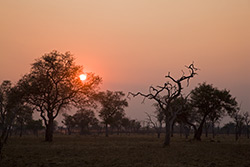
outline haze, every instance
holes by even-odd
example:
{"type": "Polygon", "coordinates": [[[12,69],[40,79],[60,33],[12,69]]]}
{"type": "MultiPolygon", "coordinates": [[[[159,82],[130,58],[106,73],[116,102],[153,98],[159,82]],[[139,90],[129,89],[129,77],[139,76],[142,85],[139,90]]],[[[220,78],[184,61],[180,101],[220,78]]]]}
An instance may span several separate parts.
{"type": "MultiPolygon", "coordinates": [[[[177,77],[181,75],[185,65],[189,65],[192,61],[200,70],[195,78],[191,80],[191,84],[187,90],[194,88],[197,84],[205,81],[212,84],[216,87],[230,89],[232,95],[237,97],[237,101],[242,104],[242,110],[249,111],[250,83],[249,65],[250,61],[250,0],[190,1],[159,0],[155,1],[147,0],[109,0],[105,1],[65,0],[49,0],[37,1],[29,0],[23,1],[9,0],[0,2],[0,81],[9,80],[15,83],[30,70],[30,65],[37,58],[53,50],[64,52],[69,51],[75,55],[77,63],[84,66],[86,71],[94,72],[103,78],[102,90],[117,90],[137,92],[138,91],[147,92],[149,85],[160,85],[165,81],[164,76],[169,72],[177,77]]],[[[129,101],[128,116],[142,120],[145,116],[144,111],[150,112],[154,109],[148,104],[140,104],[142,99],[136,98],[129,101]]]]}

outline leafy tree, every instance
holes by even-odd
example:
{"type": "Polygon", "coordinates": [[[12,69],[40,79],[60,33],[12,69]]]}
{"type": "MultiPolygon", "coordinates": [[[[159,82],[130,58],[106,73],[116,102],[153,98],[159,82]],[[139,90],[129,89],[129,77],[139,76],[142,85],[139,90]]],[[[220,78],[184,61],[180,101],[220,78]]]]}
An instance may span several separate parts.
{"type": "Polygon", "coordinates": [[[120,112],[116,114],[115,114],[113,119],[116,121],[113,121],[110,125],[110,126],[112,129],[116,129],[117,131],[117,133],[118,135],[122,127],[122,119],[124,118],[125,114],[121,112],[120,112]]]}
{"type": "Polygon", "coordinates": [[[141,123],[138,121],[134,119],[131,119],[130,122],[130,127],[131,131],[136,132],[138,132],[141,127],[141,123]]]}
{"type": "Polygon", "coordinates": [[[30,120],[29,120],[26,125],[26,129],[33,132],[34,135],[38,136],[38,134],[39,130],[43,130],[44,128],[43,123],[42,125],[42,120],[41,119],[37,120],[32,120],[34,119],[30,120]]]}
{"type": "Polygon", "coordinates": [[[68,52],[64,54],[60,53],[56,51],[52,51],[52,52],[45,54],[40,58],[35,61],[32,65],[31,72],[23,77],[19,82],[19,84],[25,94],[26,101],[33,106],[35,110],[39,112],[42,119],[43,119],[46,129],[45,137],[45,141],[53,141],[53,123],[55,119],[62,110],[67,108],[73,105],[78,106],[85,106],[91,104],[91,96],[95,91],[101,80],[99,77],[91,73],[87,73],[87,78],[83,83],[79,77],[83,70],[82,66],[77,65],[75,64],[73,55],[68,52]]]}
{"type": "Polygon", "coordinates": [[[74,120],[76,126],[80,128],[80,133],[82,136],[85,132],[89,133],[89,130],[90,126],[94,125],[95,124],[97,119],[96,118],[94,112],[94,111],[87,109],[82,109],[78,110],[73,116],[74,120]]]}
{"type": "Polygon", "coordinates": [[[195,118],[190,118],[193,120],[193,124],[189,119],[189,124],[193,127],[195,131],[194,138],[196,140],[201,140],[202,131],[206,120],[209,116],[212,120],[218,120],[223,114],[223,113],[227,112],[229,113],[234,111],[237,106],[237,102],[236,102],[235,98],[233,98],[228,90],[220,90],[216,88],[209,84],[203,83],[191,91],[190,100],[190,101],[192,108],[192,112],[194,112],[188,116],[192,116],[195,118]]]}
{"type": "Polygon", "coordinates": [[[33,112],[32,108],[26,105],[27,106],[22,106],[22,109],[21,107],[19,111],[16,115],[16,117],[14,127],[16,127],[16,129],[20,131],[20,132],[19,136],[22,137],[24,126],[25,128],[28,123],[29,122],[33,119],[32,116],[33,112]]]}
{"type": "Polygon", "coordinates": [[[235,124],[232,122],[230,122],[226,124],[221,128],[221,132],[224,133],[228,134],[226,135],[233,134],[235,131],[235,124]]]}
{"type": "Polygon", "coordinates": [[[171,76],[170,73],[165,77],[171,81],[169,81],[164,83],[164,85],[155,87],[151,86],[148,94],[140,93],[142,92],[135,93],[131,93],[130,91],[128,95],[132,95],[134,97],[139,95],[149,99],[152,100],[156,101],[159,106],[164,114],[166,127],[165,125],[165,132],[166,130],[165,137],[164,146],[168,146],[170,145],[170,141],[171,129],[173,123],[176,118],[176,117],[182,110],[181,106],[180,108],[179,106],[177,110],[173,108],[177,105],[173,105],[174,101],[180,96],[181,96],[182,86],[182,82],[186,80],[189,84],[189,80],[195,76],[198,69],[193,66],[195,65],[192,64],[186,67],[188,68],[189,73],[187,76],[183,71],[183,75],[180,78],[176,79],[171,76]]]}
{"type": "Polygon", "coordinates": [[[121,125],[126,132],[127,134],[129,132],[130,124],[130,119],[126,117],[123,117],[121,121],[121,125]]]}
{"type": "Polygon", "coordinates": [[[74,116],[69,115],[66,113],[64,113],[63,116],[64,118],[62,122],[66,127],[68,132],[68,135],[71,135],[72,131],[72,130],[76,125],[74,118],[74,116]]]}
{"type": "Polygon", "coordinates": [[[10,132],[17,115],[22,111],[25,106],[20,89],[16,86],[12,86],[11,82],[9,81],[3,81],[1,85],[0,86],[0,131],[0,154],[1,156],[1,151],[8,138],[10,132]]]}
{"type": "Polygon", "coordinates": [[[127,101],[128,100],[124,99],[125,94],[123,92],[119,91],[115,91],[115,92],[107,90],[106,92],[101,92],[96,95],[96,99],[100,102],[101,106],[101,110],[99,112],[99,116],[102,120],[105,125],[105,133],[107,138],[108,136],[108,125],[111,125],[116,123],[116,121],[119,121],[115,118],[122,116],[120,115],[124,116],[124,107],[127,107],[128,105],[127,101]]]}
{"type": "MultiPolygon", "coordinates": [[[[8,98],[11,88],[11,82],[9,81],[3,81],[1,85],[0,86],[0,125],[1,129],[0,143],[0,157],[1,155],[1,151],[5,142],[7,141],[10,130],[12,123],[13,119],[14,121],[14,116],[11,110],[8,109],[8,98]]],[[[1,160],[1,156],[0,158],[1,160]]]]}

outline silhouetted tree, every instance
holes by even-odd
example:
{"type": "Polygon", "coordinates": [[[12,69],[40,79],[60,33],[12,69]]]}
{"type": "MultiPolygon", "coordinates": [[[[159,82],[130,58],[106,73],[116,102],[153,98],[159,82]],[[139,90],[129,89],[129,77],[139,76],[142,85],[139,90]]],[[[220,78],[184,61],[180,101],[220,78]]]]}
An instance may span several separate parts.
{"type": "Polygon", "coordinates": [[[227,135],[232,134],[235,132],[235,124],[232,122],[230,122],[226,124],[221,128],[222,134],[224,131],[227,135]]]}
{"type": "Polygon", "coordinates": [[[62,122],[66,127],[68,132],[68,135],[71,135],[72,131],[72,130],[76,125],[74,118],[74,116],[69,115],[66,113],[64,113],[63,116],[64,118],[62,122]]]}
{"type": "Polygon", "coordinates": [[[28,123],[29,122],[33,119],[32,117],[33,111],[31,107],[27,106],[22,106],[19,111],[16,115],[16,118],[13,126],[17,129],[15,130],[19,130],[20,133],[19,136],[22,137],[23,131],[23,130],[26,126],[28,123]]]}
{"type": "Polygon", "coordinates": [[[46,129],[45,137],[45,141],[53,141],[53,123],[55,119],[62,110],[71,106],[72,105],[76,105],[82,106],[90,104],[91,97],[101,80],[98,76],[90,73],[87,74],[87,80],[81,81],[79,77],[83,70],[82,66],[76,65],[74,61],[74,57],[68,51],[64,54],[60,53],[56,51],[52,51],[38,59],[32,65],[31,72],[23,77],[19,82],[19,84],[22,88],[26,95],[26,101],[34,107],[36,111],[40,112],[40,116],[41,116],[44,122],[46,129]]]}
{"type": "Polygon", "coordinates": [[[26,129],[33,132],[34,135],[38,136],[38,133],[39,131],[44,129],[44,127],[42,123],[42,120],[41,119],[37,120],[32,120],[34,119],[30,120],[29,120],[26,125],[26,129]]]}
{"type": "Polygon", "coordinates": [[[122,127],[122,119],[124,118],[125,114],[125,113],[120,112],[114,115],[114,120],[116,121],[113,121],[110,125],[112,129],[116,129],[117,130],[117,134],[119,134],[122,127]]]}
{"type": "Polygon", "coordinates": [[[124,99],[125,94],[123,92],[119,91],[117,91],[113,92],[108,90],[105,92],[101,92],[96,95],[96,99],[100,102],[101,106],[101,110],[99,111],[99,115],[105,125],[106,137],[108,137],[108,125],[114,124],[116,121],[117,115],[124,115],[124,107],[127,107],[128,105],[127,101],[128,100],[124,99]]]}
{"type": "Polygon", "coordinates": [[[147,117],[147,121],[152,125],[155,130],[157,134],[157,138],[161,138],[160,137],[162,131],[164,120],[164,116],[163,112],[160,111],[159,113],[158,109],[159,111],[160,109],[156,103],[156,105],[157,111],[155,112],[157,115],[150,115],[147,113],[146,112],[147,117]]]}
{"type": "Polygon", "coordinates": [[[222,116],[225,111],[230,112],[234,111],[237,105],[235,98],[233,98],[228,90],[220,90],[216,88],[209,84],[204,83],[200,85],[193,90],[191,91],[190,100],[193,109],[192,114],[188,115],[195,118],[191,118],[193,122],[187,119],[186,120],[194,129],[195,130],[194,139],[197,140],[201,140],[202,131],[205,123],[206,119],[210,116],[213,121],[214,121],[222,116]]]}
{"type": "Polygon", "coordinates": [[[135,119],[130,119],[129,123],[130,122],[129,124],[131,132],[133,132],[137,133],[141,127],[141,126],[140,122],[135,119]]]}
{"type": "Polygon", "coordinates": [[[166,122],[165,131],[166,131],[164,145],[165,146],[171,145],[170,144],[171,127],[177,115],[181,110],[182,109],[174,110],[173,107],[173,102],[181,95],[182,87],[182,82],[186,80],[189,85],[189,80],[195,76],[196,74],[197,68],[195,68],[193,64],[192,64],[187,67],[188,71],[189,69],[189,73],[187,76],[183,71],[183,75],[179,78],[175,80],[170,74],[170,73],[165,77],[171,81],[172,82],[166,82],[163,86],[159,86],[155,87],[151,86],[148,94],[144,94],[140,92],[136,93],[137,94],[129,92],[128,97],[130,94],[134,97],[139,95],[149,99],[151,100],[151,99],[156,101],[163,112],[165,117],[165,124],[166,122]]]}
{"type": "Polygon", "coordinates": [[[248,112],[245,112],[243,115],[246,128],[247,137],[249,140],[249,129],[250,117],[248,112]]]}
{"type": "Polygon", "coordinates": [[[238,108],[232,112],[230,112],[231,119],[232,118],[233,118],[235,126],[235,140],[237,141],[241,135],[241,133],[243,128],[244,122],[244,118],[242,114],[240,113],[241,109],[240,108],[242,107],[240,107],[238,108]]]}
{"type": "Polygon", "coordinates": [[[94,113],[95,112],[89,109],[83,109],[83,108],[79,110],[73,115],[74,121],[76,126],[80,128],[80,134],[82,135],[87,133],[85,132],[89,133],[89,130],[90,126],[94,125],[96,122],[96,118],[94,113]]]}
{"type": "Polygon", "coordinates": [[[25,106],[22,96],[22,94],[17,86],[12,86],[11,82],[9,81],[3,81],[1,85],[0,86],[0,160],[1,158],[1,153],[4,143],[6,143],[12,127],[17,115],[22,111],[25,106]]]}
{"type": "Polygon", "coordinates": [[[121,125],[124,129],[126,133],[128,133],[130,129],[130,119],[126,117],[123,117],[121,121],[121,125]]]}

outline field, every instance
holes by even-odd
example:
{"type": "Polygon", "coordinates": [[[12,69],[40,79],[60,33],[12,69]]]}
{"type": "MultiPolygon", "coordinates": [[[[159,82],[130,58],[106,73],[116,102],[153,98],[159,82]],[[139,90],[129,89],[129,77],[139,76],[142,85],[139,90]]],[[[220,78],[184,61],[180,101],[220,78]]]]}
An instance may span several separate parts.
{"type": "Polygon", "coordinates": [[[17,137],[11,137],[5,146],[3,152],[3,159],[0,165],[2,167],[82,167],[100,167],[104,166],[111,167],[113,166],[120,167],[189,167],[199,166],[200,167],[250,167],[250,140],[242,138],[237,142],[235,142],[233,137],[223,136],[218,136],[213,142],[208,138],[203,140],[202,142],[196,142],[182,138],[178,136],[172,138],[172,142],[170,147],[162,148],[163,139],[158,139],[153,135],[120,135],[122,136],[113,135],[107,138],[103,136],[64,136],[56,135],[52,143],[43,142],[43,137],[25,136],[21,138],[17,137]]]}

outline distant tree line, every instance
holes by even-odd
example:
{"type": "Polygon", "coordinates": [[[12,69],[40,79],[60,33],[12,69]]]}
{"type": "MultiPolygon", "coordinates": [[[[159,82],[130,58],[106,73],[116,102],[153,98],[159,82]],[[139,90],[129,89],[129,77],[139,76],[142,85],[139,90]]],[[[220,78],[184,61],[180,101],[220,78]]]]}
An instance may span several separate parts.
{"type": "Polygon", "coordinates": [[[165,135],[164,146],[170,145],[171,137],[175,131],[177,125],[179,126],[180,134],[184,133],[187,138],[192,131],[193,135],[193,139],[200,141],[203,133],[207,135],[210,131],[215,137],[216,133],[216,126],[225,115],[229,115],[233,121],[220,128],[220,132],[231,133],[233,128],[237,141],[244,131],[249,139],[249,124],[250,120],[248,112],[243,113],[235,98],[231,95],[229,90],[224,89],[220,90],[211,84],[201,83],[187,95],[182,94],[183,87],[183,83],[186,82],[188,87],[191,78],[196,76],[198,69],[192,64],[186,67],[188,72],[183,72],[179,78],[172,77],[170,73],[165,76],[167,80],[163,85],[157,86],[151,86],[148,93],[143,93],[139,92],[135,93],[129,92],[128,97],[142,96],[145,99],[153,100],[155,108],[154,116],[146,113],[147,118],[146,124],[133,119],[128,118],[125,113],[125,109],[128,105],[127,99],[124,92],[120,91],[99,91],[99,85],[103,82],[101,78],[93,73],[86,73],[87,79],[83,81],[78,77],[83,73],[83,67],[75,64],[75,58],[69,52],[63,53],[56,51],[52,51],[35,60],[29,73],[25,75],[14,85],[9,81],[3,81],[0,86],[0,153],[9,136],[17,133],[20,137],[24,134],[31,133],[38,135],[38,131],[44,128],[45,132],[45,141],[49,142],[53,141],[53,136],[57,123],[55,120],[59,114],[64,113],[62,122],[67,130],[67,134],[78,133],[80,134],[103,133],[108,137],[110,133],[135,133],[147,131],[153,131],[160,138],[162,131],[165,135]],[[32,116],[33,112],[39,113],[41,120],[33,120],[32,116]],[[72,115],[68,115],[66,111],[76,107],[77,112],[72,115]]]}

